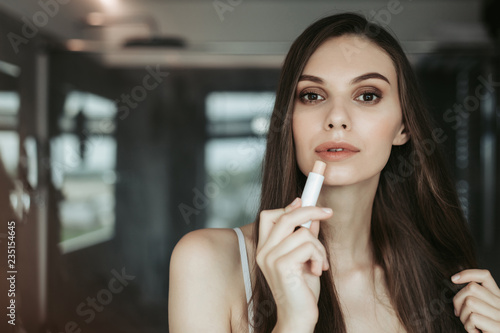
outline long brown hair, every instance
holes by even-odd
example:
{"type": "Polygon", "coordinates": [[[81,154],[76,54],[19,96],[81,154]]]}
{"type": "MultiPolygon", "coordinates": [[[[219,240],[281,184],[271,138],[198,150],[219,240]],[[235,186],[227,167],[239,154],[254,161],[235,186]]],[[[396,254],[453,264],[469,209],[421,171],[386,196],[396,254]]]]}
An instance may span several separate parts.
{"type": "MultiPolygon", "coordinates": [[[[460,207],[455,188],[446,169],[439,146],[433,136],[432,122],[419,91],[418,83],[408,60],[396,39],[383,28],[356,14],[344,13],[323,18],[310,26],[296,39],[285,59],[282,69],[268,135],[267,147],[263,167],[260,211],[284,207],[301,194],[306,178],[298,168],[293,141],[292,128],[292,118],[297,82],[310,56],[325,40],[344,35],[354,35],[362,37],[384,50],[392,60],[396,70],[404,125],[410,139],[403,146],[393,146],[389,159],[381,174],[372,209],[371,234],[374,249],[375,263],[381,266],[384,272],[390,299],[400,321],[408,332],[464,332],[463,324],[453,313],[452,299],[457,289],[449,280],[454,273],[464,269],[477,267],[473,240],[460,207]]],[[[321,290],[318,303],[319,317],[315,332],[346,332],[346,326],[335,288],[331,270],[321,275],[321,290]]],[[[256,333],[272,331],[277,321],[276,305],[269,287],[259,267],[255,263],[256,277],[252,298],[253,304],[253,322],[256,333]]],[[[258,244],[259,226],[258,214],[254,231],[254,247],[258,244]]],[[[318,238],[329,249],[321,230],[318,238]]]]}

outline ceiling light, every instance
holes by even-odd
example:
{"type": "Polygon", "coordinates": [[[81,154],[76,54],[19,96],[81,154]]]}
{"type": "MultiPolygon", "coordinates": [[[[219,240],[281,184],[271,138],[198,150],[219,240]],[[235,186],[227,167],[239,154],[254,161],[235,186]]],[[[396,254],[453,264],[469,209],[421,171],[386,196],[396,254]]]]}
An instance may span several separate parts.
{"type": "Polygon", "coordinates": [[[66,42],[66,47],[71,51],[83,51],[85,48],[85,43],[83,40],[79,39],[71,39],[66,42]]]}
{"type": "Polygon", "coordinates": [[[107,7],[116,7],[118,5],[118,1],[116,0],[100,0],[103,5],[107,7]]]}
{"type": "Polygon", "coordinates": [[[105,16],[103,13],[99,12],[92,12],[88,14],[86,19],[88,24],[92,26],[100,26],[104,25],[105,21],[105,16]]]}

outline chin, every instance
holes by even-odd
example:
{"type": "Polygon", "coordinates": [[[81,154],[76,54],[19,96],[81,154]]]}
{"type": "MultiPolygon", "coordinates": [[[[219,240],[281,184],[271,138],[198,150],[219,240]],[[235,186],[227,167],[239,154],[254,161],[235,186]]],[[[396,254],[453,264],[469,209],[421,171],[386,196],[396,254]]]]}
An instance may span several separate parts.
{"type": "Polygon", "coordinates": [[[378,186],[378,181],[380,176],[380,172],[371,174],[362,173],[355,173],[351,171],[349,172],[337,172],[333,171],[325,173],[325,178],[323,186],[345,186],[375,182],[378,186]]]}

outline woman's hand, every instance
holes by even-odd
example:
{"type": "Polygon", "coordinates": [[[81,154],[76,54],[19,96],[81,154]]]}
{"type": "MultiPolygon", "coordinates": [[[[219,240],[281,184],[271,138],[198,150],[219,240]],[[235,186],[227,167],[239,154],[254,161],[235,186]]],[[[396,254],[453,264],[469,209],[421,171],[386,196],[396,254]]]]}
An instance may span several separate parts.
{"type": "Polygon", "coordinates": [[[469,283],[465,287],[458,292],[453,299],[455,314],[459,316],[467,332],[484,333],[496,333],[500,332],[500,290],[493,278],[488,270],[472,269],[468,269],[460,272],[452,277],[452,282],[459,284],[469,283]]]}
{"type": "Polygon", "coordinates": [[[332,213],[331,209],[316,207],[300,207],[302,201],[298,198],[287,207],[280,209],[262,211],[260,215],[259,238],[256,254],[256,260],[266,279],[277,305],[278,322],[277,327],[288,332],[290,328],[302,332],[313,331],[319,315],[317,304],[320,290],[320,283],[319,278],[323,270],[328,270],[329,265],[325,248],[317,238],[319,231],[319,220],[331,217],[332,213]],[[294,232],[295,228],[310,220],[314,221],[309,229],[301,227],[294,232]]]}

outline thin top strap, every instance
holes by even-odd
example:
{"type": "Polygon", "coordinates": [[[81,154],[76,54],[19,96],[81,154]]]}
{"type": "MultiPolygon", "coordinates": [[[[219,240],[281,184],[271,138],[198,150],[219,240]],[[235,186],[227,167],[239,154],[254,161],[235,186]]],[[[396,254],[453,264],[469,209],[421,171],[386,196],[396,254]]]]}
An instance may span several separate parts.
{"type": "Polygon", "coordinates": [[[251,321],[253,318],[253,301],[249,304],[250,300],[252,296],[252,286],[251,282],[250,273],[246,248],[244,237],[242,232],[240,228],[237,227],[232,229],[235,230],[238,237],[239,248],[244,281],[248,310],[248,317],[249,333],[253,333],[253,328],[251,325],[251,321]]]}

